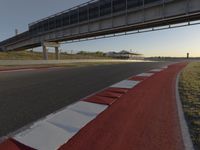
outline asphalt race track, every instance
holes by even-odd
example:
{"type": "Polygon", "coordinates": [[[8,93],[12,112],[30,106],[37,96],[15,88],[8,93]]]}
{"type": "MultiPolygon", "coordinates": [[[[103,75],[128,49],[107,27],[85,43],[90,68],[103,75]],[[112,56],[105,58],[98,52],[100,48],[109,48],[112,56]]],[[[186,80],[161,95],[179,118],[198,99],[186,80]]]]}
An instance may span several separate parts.
{"type": "Polygon", "coordinates": [[[144,63],[136,63],[118,64],[98,66],[85,67],[77,68],[65,68],[37,70],[31,71],[9,72],[0,72],[0,137],[5,136],[10,133],[45,116],[62,108],[84,97],[89,95],[117,82],[127,78],[133,75],[141,73],[146,72],[152,69],[161,67],[166,65],[171,62],[146,62],[144,63]]]}

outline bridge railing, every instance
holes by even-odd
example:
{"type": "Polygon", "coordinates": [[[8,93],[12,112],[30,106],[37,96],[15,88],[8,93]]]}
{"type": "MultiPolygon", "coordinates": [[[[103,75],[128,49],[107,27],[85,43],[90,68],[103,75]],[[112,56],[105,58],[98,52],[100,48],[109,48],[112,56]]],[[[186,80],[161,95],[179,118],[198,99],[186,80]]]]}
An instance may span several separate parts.
{"type": "Polygon", "coordinates": [[[112,15],[119,12],[125,12],[131,9],[138,8],[143,9],[147,4],[147,6],[153,4],[161,4],[170,1],[174,1],[172,0],[102,0],[96,1],[98,0],[93,0],[86,3],[85,3],[76,7],[74,7],[68,10],[38,21],[33,23],[29,25],[30,33],[35,34],[52,30],[57,28],[69,26],[74,24],[78,24],[83,22],[87,22],[91,21],[95,19],[100,19],[105,16],[112,15]]]}

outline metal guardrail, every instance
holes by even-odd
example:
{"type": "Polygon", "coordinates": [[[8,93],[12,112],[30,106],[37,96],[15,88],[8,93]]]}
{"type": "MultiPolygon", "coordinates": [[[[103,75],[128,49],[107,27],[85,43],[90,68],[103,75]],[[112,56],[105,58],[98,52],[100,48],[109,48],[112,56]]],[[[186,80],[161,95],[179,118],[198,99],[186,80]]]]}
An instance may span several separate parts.
{"type": "MultiPolygon", "coordinates": [[[[93,0],[90,1],[89,1],[85,3],[79,5],[66,10],[55,14],[39,20],[31,23],[29,24],[29,28],[30,28],[35,25],[42,22],[52,18],[57,17],[63,14],[68,13],[71,11],[76,10],[78,10],[79,13],[79,8],[86,6],[88,7],[88,11],[89,9],[90,4],[94,4],[95,2],[99,2],[100,5],[100,3],[101,1],[105,1],[106,2],[106,0],[93,0]]],[[[164,4],[170,1],[175,1],[173,0],[149,0],[151,1],[146,4],[153,3],[160,3],[164,4]]],[[[116,0],[107,0],[108,1],[112,2],[111,3],[111,14],[115,13],[113,12],[114,8],[113,7],[113,2],[116,0]]],[[[141,0],[142,4],[141,6],[144,7],[146,3],[145,4],[145,0],[141,0]]],[[[125,0],[126,5],[128,4],[129,0],[125,0]]],[[[128,10],[127,5],[124,11],[127,11],[128,10]]],[[[88,16],[90,16],[90,12],[88,12],[88,16]]],[[[78,17],[78,19],[78,24],[80,21],[78,17]]],[[[99,15],[98,19],[100,17],[99,15]]],[[[88,20],[90,20],[89,17],[88,20]]],[[[101,6],[97,6],[99,7],[101,6]]]]}
{"type": "Polygon", "coordinates": [[[68,12],[72,10],[74,10],[87,5],[98,1],[100,0],[91,0],[87,2],[81,4],[68,9],[60,12],[53,15],[51,15],[42,19],[36,21],[29,24],[29,27],[34,25],[42,21],[55,17],[68,12]]]}

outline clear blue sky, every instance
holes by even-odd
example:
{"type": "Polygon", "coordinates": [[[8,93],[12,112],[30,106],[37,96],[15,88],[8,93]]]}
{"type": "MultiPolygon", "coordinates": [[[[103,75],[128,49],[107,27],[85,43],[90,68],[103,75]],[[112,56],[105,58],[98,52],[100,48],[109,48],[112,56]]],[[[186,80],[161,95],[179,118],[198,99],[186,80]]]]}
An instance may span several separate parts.
{"type": "MultiPolygon", "coordinates": [[[[91,41],[71,44],[63,45],[61,50],[72,51],[70,50],[78,51],[82,50],[95,51],[99,50],[102,51],[110,51],[114,50],[118,51],[124,49],[128,50],[132,49],[134,51],[145,54],[145,56],[186,56],[187,51],[191,53],[191,56],[200,57],[200,24],[199,25],[181,28],[152,32],[137,34],[126,36],[114,38],[91,41]]],[[[89,0],[0,0],[0,41],[5,39],[14,35],[14,31],[17,27],[20,33],[28,29],[28,24],[32,22],[42,18],[67,9],[71,7],[83,3],[89,0]]]]}

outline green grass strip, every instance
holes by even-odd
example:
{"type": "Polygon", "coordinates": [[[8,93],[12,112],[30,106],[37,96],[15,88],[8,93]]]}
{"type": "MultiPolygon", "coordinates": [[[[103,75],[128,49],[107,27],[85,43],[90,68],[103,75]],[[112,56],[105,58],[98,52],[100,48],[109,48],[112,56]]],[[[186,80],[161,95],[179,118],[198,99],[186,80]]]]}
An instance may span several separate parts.
{"type": "Polygon", "coordinates": [[[191,136],[195,149],[200,149],[200,62],[192,62],[185,68],[181,74],[179,84],[179,89],[181,100],[182,100],[184,113],[187,121],[191,136]]]}

